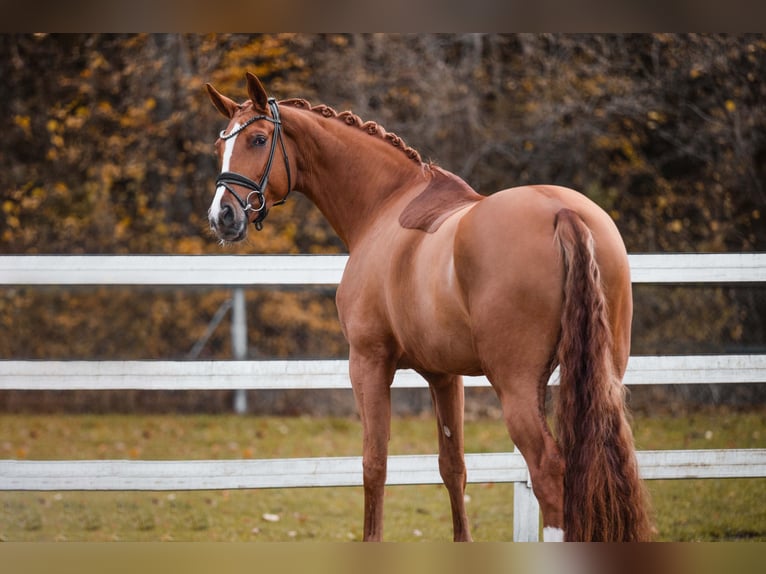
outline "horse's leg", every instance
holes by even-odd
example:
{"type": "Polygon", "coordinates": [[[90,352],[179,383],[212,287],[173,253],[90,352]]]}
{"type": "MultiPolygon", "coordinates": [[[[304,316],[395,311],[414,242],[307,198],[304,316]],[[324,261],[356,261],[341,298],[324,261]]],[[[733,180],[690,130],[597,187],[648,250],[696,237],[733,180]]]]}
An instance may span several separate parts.
{"type": "MultiPolygon", "coordinates": [[[[485,374],[490,381],[500,401],[505,424],[512,440],[524,458],[529,469],[533,490],[542,511],[544,540],[563,540],[564,459],[547,423],[545,415],[545,400],[546,386],[553,367],[558,331],[555,302],[542,308],[553,309],[552,313],[538,314],[534,306],[508,298],[504,301],[496,296],[494,305],[486,304],[481,307],[486,313],[478,324],[486,328],[477,330],[477,349],[485,368],[485,374]],[[501,306],[509,301],[514,307],[515,314],[501,306]],[[501,320],[501,325],[492,322],[501,320]]],[[[546,293],[542,288],[537,293],[546,293]]]]}
{"type": "Polygon", "coordinates": [[[545,420],[544,405],[544,393],[549,374],[546,369],[544,376],[527,374],[518,372],[501,378],[493,377],[492,381],[501,403],[505,423],[511,438],[525,460],[529,469],[533,491],[540,505],[543,517],[544,540],[563,541],[563,486],[564,460],[545,420]]]}
{"type": "Polygon", "coordinates": [[[453,523],[453,537],[455,541],[472,541],[465,506],[464,498],[467,474],[464,458],[464,435],[463,431],[464,409],[464,394],[462,377],[451,375],[437,375],[421,373],[429,383],[437,420],[439,447],[439,463],[440,473],[449,494],[453,523]]]}
{"type": "Polygon", "coordinates": [[[383,500],[386,475],[391,412],[390,395],[390,387],[393,379],[394,367],[391,361],[386,358],[368,356],[355,351],[352,346],[350,353],[350,375],[356,401],[363,427],[363,472],[364,494],[364,523],[363,540],[368,541],[381,541],[383,532],[383,500]]]}

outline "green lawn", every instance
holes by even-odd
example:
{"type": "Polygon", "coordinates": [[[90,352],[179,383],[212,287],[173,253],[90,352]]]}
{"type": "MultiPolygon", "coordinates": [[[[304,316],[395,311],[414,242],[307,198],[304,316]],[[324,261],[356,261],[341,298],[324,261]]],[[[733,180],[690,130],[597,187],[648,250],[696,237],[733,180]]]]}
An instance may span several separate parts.
{"type": "MultiPolygon", "coordinates": [[[[361,531],[362,491],[361,487],[232,491],[160,492],[0,492],[0,541],[104,541],[119,540],[142,541],[172,540],[195,541],[334,541],[359,540],[361,531]]],[[[360,427],[355,419],[212,416],[5,416],[0,417],[0,458],[53,459],[167,459],[272,458],[303,456],[344,456],[361,454],[360,427]]],[[[649,481],[659,540],[766,540],[766,478],[717,480],[649,481]]],[[[766,448],[766,408],[743,414],[717,410],[681,417],[635,417],[634,426],[638,449],[766,448]]],[[[394,541],[446,540],[452,539],[447,492],[439,485],[387,487],[386,499],[386,539],[394,541]]],[[[512,540],[512,484],[470,484],[467,489],[469,518],[477,541],[512,540]]],[[[435,423],[431,417],[394,419],[390,454],[433,453],[436,448],[435,423]]],[[[501,422],[483,419],[466,423],[467,452],[505,451],[512,448],[501,422]]]]}

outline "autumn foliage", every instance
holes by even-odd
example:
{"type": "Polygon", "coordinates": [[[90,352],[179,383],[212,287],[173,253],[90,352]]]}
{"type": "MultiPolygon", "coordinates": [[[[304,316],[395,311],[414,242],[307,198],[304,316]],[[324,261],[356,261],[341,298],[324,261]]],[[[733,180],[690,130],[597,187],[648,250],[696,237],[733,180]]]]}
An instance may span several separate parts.
{"type": "MultiPolygon", "coordinates": [[[[323,253],[343,251],[342,245],[314,207],[298,194],[272,212],[262,232],[252,234],[246,245],[220,247],[207,229],[206,214],[218,168],[212,146],[222,123],[201,89],[208,80],[231,97],[244,98],[243,71],[255,72],[277,99],[298,96],[376,120],[430,159],[461,176],[482,194],[524,183],[555,183],[577,188],[598,202],[616,220],[630,252],[766,251],[766,39],[761,35],[381,35],[346,34],[206,35],[71,35],[0,35],[0,131],[0,254],[140,253],[323,253]]],[[[0,292],[0,358],[183,358],[226,296],[226,292],[118,289],[50,290],[19,288],[0,292]]],[[[693,351],[698,344],[718,352],[734,345],[764,345],[766,303],[762,291],[721,288],[698,290],[638,289],[635,347],[639,352],[693,351]]],[[[248,293],[252,357],[344,356],[346,350],[334,316],[332,293],[254,291],[248,293]]],[[[202,355],[229,358],[228,333],[221,327],[202,355]]]]}

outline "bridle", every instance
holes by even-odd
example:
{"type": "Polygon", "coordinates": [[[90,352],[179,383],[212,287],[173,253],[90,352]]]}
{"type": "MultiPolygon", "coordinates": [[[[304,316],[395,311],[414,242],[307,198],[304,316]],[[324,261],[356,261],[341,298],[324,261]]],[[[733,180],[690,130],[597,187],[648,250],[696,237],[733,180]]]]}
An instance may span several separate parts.
{"type": "Polygon", "coordinates": [[[224,130],[219,133],[220,140],[227,140],[237,135],[253,123],[260,120],[267,120],[274,124],[274,128],[268,160],[262,176],[260,182],[256,182],[245,176],[231,171],[221,172],[216,181],[216,188],[222,186],[232,194],[244,211],[246,216],[248,211],[259,213],[253,223],[258,231],[262,230],[262,223],[268,212],[264,192],[267,185],[272,166],[275,153],[277,140],[279,140],[284,160],[287,179],[287,191],[284,197],[272,206],[282,205],[286,200],[292,188],[290,166],[284,141],[281,121],[277,101],[273,98],[269,98],[268,102],[272,116],[258,115],[251,118],[234,130],[227,134],[224,130]],[[233,189],[231,185],[237,185],[251,190],[243,201],[233,189]],[[259,200],[256,208],[251,202],[251,198],[255,194],[259,200]]]}

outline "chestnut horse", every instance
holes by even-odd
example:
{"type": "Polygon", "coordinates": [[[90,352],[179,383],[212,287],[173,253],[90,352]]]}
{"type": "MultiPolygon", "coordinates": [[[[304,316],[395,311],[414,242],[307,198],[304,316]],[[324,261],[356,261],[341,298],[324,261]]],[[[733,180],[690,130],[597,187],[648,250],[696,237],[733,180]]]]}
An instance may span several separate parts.
{"type": "Polygon", "coordinates": [[[292,189],[302,192],[319,208],[348,248],[350,258],[337,291],[337,305],[343,332],[350,346],[350,377],[363,428],[364,540],[381,540],[383,532],[383,506],[391,412],[390,389],[396,369],[413,368],[428,381],[437,417],[440,473],[449,494],[455,540],[471,540],[464,500],[466,478],[463,429],[464,391],[461,375],[486,375],[499,399],[508,433],[528,464],[534,492],[541,506],[545,540],[632,541],[649,539],[651,527],[624,403],[622,381],[629,355],[632,308],[631,282],[626,250],[614,223],[603,210],[577,191],[550,185],[516,187],[482,197],[455,175],[422,160],[416,151],[374,122],[363,123],[356,115],[298,99],[277,102],[268,97],[259,79],[247,73],[248,100],[239,104],[206,85],[212,103],[230,121],[216,143],[222,166],[209,216],[210,226],[223,242],[243,240],[252,221],[259,229],[271,207],[283,202],[292,189]],[[557,365],[561,366],[555,440],[545,421],[544,402],[547,381],[557,365]]]}

